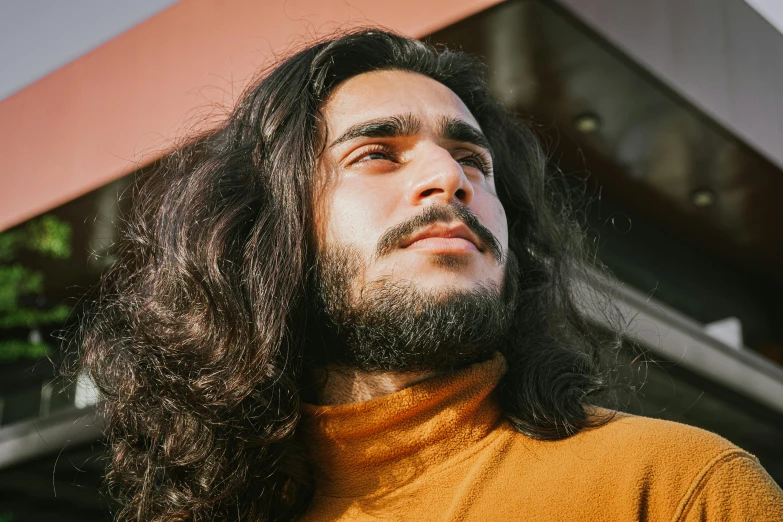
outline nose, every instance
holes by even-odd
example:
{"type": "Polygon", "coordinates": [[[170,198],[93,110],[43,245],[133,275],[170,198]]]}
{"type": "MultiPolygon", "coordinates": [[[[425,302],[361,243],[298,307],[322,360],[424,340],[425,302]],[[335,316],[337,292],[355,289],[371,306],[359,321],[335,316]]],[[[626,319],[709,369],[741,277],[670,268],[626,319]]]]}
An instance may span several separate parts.
{"type": "Polygon", "coordinates": [[[472,200],[474,190],[470,181],[466,176],[461,165],[452,157],[450,152],[435,144],[430,144],[421,151],[421,163],[413,169],[415,178],[411,184],[410,199],[412,204],[419,205],[430,201],[442,204],[451,204],[455,200],[463,205],[469,205],[472,200]]]}

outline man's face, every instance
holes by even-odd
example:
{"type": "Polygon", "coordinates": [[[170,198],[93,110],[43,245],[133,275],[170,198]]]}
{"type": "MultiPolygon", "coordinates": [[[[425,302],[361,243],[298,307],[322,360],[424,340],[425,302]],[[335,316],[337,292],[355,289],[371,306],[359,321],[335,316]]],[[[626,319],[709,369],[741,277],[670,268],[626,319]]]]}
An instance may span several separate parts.
{"type": "Polygon", "coordinates": [[[318,203],[317,235],[320,250],[336,246],[348,247],[361,258],[362,272],[353,279],[353,292],[361,292],[364,285],[380,280],[388,282],[404,281],[425,292],[470,292],[485,288],[502,288],[508,240],[506,216],[496,193],[488,145],[476,120],[456,94],[442,84],[422,75],[398,71],[378,71],[353,77],[337,87],[322,108],[326,131],[325,149],[319,158],[319,175],[331,181],[318,203]]]}

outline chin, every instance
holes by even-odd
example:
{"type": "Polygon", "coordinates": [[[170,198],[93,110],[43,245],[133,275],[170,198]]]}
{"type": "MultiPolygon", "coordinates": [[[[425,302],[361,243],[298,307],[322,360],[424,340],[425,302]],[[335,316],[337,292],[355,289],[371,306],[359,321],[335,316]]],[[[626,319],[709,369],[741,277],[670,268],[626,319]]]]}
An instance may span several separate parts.
{"type": "Polygon", "coordinates": [[[432,265],[440,269],[458,272],[463,272],[470,269],[474,264],[474,259],[466,255],[454,254],[435,254],[430,256],[429,261],[432,265]]]}
{"type": "Polygon", "coordinates": [[[468,292],[484,288],[500,286],[497,281],[482,278],[480,279],[473,274],[465,274],[450,272],[433,272],[426,273],[419,273],[412,277],[407,278],[412,282],[420,286],[422,290],[433,292],[441,290],[445,293],[450,293],[454,291],[464,291],[468,292]]]}
{"type": "Polygon", "coordinates": [[[473,255],[443,253],[396,260],[391,267],[385,267],[366,275],[369,281],[381,279],[387,281],[407,281],[415,284],[424,290],[454,289],[468,292],[482,288],[500,287],[503,279],[503,268],[494,263],[484,263],[485,260],[473,255]]]}

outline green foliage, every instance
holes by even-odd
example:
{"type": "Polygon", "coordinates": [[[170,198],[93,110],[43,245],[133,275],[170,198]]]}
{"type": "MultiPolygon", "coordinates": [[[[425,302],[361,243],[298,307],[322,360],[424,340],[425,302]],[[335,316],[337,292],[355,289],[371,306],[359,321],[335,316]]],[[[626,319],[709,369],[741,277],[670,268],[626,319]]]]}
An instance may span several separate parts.
{"type": "Polygon", "coordinates": [[[2,512],[4,513],[0,513],[0,522],[13,522],[14,520],[14,516],[12,513],[8,512],[2,512]]]}
{"type": "Polygon", "coordinates": [[[16,230],[0,233],[0,262],[5,263],[11,261],[15,255],[17,245],[23,242],[23,235],[21,231],[16,230]]]}
{"type": "Polygon", "coordinates": [[[20,340],[14,339],[12,340],[0,341],[0,363],[7,363],[16,361],[22,359],[35,359],[51,355],[51,348],[46,344],[41,342],[37,343],[33,343],[25,340],[20,340]]]}
{"type": "Polygon", "coordinates": [[[0,264],[0,312],[8,313],[14,310],[17,306],[18,296],[28,294],[40,294],[43,289],[43,275],[39,272],[30,270],[19,264],[9,265],[0,264]]]}
{"type": "MultiPolygon", "coordinates": [[[[66,305],[60,305],[47,309],[42,309],[20,305],[20,296],[42,297],[44,289],[44,275],[39,271],[33,270],[15,261],[20,250],[25,250],[55,259],[64,259],[69,257],[71,252],[70,242],[71,228],[69,224],[60,220],[53,216],[47,215],[30,222],[24,228],[0,233],[0,336],[4,337],[1,331],[13,328],[25,328],[31,330],[43,325],[64,323],[71,311],[66,305]]],[[[33,339],[9,339],[0,341],[0,363],[13,361],[22,358],[38,358],[50,354],[50,347],[44,343],[33,339]]]]}
{"type": "Polygon", "coordinates": [[[58,305],[47,310],[42,310],[27,308],[19,308],[12,310],[6,315],[0,316],[0,328],[5,328],[24,327],[32,329],[40,325],[49,324],[57,324],[65,322],[70,313],[70,308],[64,305],[58,305]]]}
{"type": "Polygon", "coordinates": [[[47,215],[33,221],[28,225],[25,236],[25,246],[30,250],[49,257],[57,259],[64,259],[71,256],[70,242],[71,228],[69,224],[60,220],[51,215],[47,215]]]}
{"type": "Polygon", "coordinates": [[[13,260],[21,247],[48,257],[58,259],[64,259],[69,257],[71,253],[70,240],[72,231],[69,224],[51,215],[45,215],[28,223],[24,228],[0,233],[0,262],[7,263],[13,260]]]}

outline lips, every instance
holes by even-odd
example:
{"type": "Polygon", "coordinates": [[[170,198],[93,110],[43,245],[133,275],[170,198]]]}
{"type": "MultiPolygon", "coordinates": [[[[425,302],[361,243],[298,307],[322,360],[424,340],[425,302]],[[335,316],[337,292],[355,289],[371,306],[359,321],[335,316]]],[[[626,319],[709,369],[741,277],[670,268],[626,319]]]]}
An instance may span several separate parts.
{"type": "Polygon", "coordinates": [[[403,240],[400,244],[400,248],[417,247],[433,248],[451,250],[477,250],[483,253],[483,249],[480,241],[467,226],[461,223],[436,223],[420,230],[403,240]]]}

